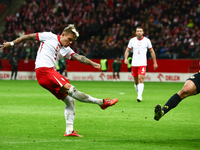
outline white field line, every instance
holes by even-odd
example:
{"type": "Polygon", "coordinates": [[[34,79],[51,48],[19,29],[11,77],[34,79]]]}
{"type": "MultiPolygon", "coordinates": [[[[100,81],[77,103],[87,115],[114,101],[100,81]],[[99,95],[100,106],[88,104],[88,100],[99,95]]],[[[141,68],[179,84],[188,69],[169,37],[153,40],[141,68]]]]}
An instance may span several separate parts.
{"type": "MultiPolygon", "coordinates": [[[[74,140],[58,140],[42,141],[34,141],[36,140],[30,141],[14,142],[5,142],[3,143],[10,144],[19,144],[34,143],[46,143],[61,142],[81,142],[85,141],[86,142],[90,141],[91,142],[96,141],[100,142],[101,141],[134,141],[149,140],[155,140],[155,139],[155,138],[148,138],[136,139],[130,138],[132,139],[90,139],[86,140],[82,139],[74,140]]],[[[157,139],[160,140],[200,140],[200,138],[156,138],[157,139]]],[[[73,138],[77,138],[79,137],[75,137],[73,138]]]]}

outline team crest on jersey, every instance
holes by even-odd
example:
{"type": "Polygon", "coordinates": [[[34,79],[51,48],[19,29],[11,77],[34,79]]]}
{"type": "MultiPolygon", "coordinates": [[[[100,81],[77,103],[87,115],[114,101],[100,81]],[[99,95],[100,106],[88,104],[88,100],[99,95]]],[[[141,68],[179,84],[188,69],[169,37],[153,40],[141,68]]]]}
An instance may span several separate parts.
{"type": "Polygon", "coordinates": [[[141,42],[138,42],[138,46],[141,46],[141,42]]]}
{"type": "Polygon", "coordinates": [[[61,47],[58,43],[58,46],[57,46],[55,51],[58,52],[60,51],[61,47]]]}
{"type": "Polygon", "coordinates": [[[196,77],[192,76],[189,78],[193,79],[196,77]]]}

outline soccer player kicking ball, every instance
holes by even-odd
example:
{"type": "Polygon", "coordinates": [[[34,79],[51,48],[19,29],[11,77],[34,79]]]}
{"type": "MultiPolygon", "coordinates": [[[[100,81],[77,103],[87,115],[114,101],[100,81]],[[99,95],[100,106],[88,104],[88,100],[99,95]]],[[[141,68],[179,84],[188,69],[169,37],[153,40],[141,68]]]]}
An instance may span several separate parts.
{"type": "Polygon", "coordinates": [[[189,96],[195,95],[199,93],[200,93],[200,70],[199,72],[193,75],[192,77],[188,78],[183,87],[179,92],[173,95],[163,107],[162,108],[160,104],[155,105],[155,112],[154,119],[157,121],[168,112],[172,109],[176,107],[183,99],[189,96]]]}
{"type": "Polygon", "coordinates": [[[0,45],[0,50],[13,46],[15,44],[29,40],[37,40],[40,42],[40,46],[38,50],[35,65],[36,73],[36,77],[39,84],[43,87],[51,92],[57,99],[61,99],[66,105],[65,108],[66,130],[64,136],[75,136],[79,137],[81,136],[74,131],[73,127],[75,115],[75,99],[79,101],[89,103],[93,103],[99,105],[101,109],[105,109],[110,106],[114,105],[118,100],[117,98],[112,100],[95,98],[79,91],[72,85],[70,84],[68,80],[56,71],[56,65],[59,60],[63,58],[74,60],[78,61],[84,64],[91,65],[95,68],[100,69],[100,64],[94,62],[85,57],[74,52],[70,47],[70,46],[77,38],[79,35],[73,24],[68,25],[63,31],[61,35],[56,35],[50,32],[45,32],[28,34],[18,38],[11,42],[6,42],[0,45]]]}

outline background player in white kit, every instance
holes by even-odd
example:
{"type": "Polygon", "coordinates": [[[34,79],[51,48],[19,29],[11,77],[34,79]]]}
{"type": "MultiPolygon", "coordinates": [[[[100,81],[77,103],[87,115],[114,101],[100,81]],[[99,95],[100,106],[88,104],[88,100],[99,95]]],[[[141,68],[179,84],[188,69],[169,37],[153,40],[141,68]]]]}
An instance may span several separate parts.
{"type": "Polygon", "coordinates": [[[7,42],[0,46],[0,50],[7,48],[24,41],[29,40],[37,40],[41,42],[38,50],[35,65],[36,63],[36,75],[38,83],[43,87],[48,90],[58,98],[63,100],[66,105],[65,108],[66,130],[64,136],[75,136],[79,137],[81,136],[74,131],[73,126],[75,115],[75,99],[80,100],[78,101],[97,104],[102,108],[100,109],[105,109],[110,106],[114,105],[119,99],[108,100],[110,99],[100,99],[92,97],[88,95],[77,90],[74,86],[70,84],[68,80],[56,71],[56,65],[59,59],[65,58],[75,60],[80,62],[84,64],[91,65],[95,68],[100,69],[100,64],[94,62],[88,59],[84,56],[78,54],[73,51],[69,46],[76,40],[79,35],[74,26],[75,25],[70,25],[64,29],[61,35],[56,35],[50,32],[34,33],[22,36],[11,42],[7,42]]]}
{"type": "Polygon", "coordinates": [[[156,56],[152,46],[151,41],[147,38],[143,36],[144,32],[142,28],[143,27],[137,27],[136,30],[136,37],[130,39],[124,55],[125,58],[124,63],[127,64],[127,59],[129,55],[129,51],[132,50],[133,50],[132,62],[131,66],[132,65],[131,71],[134,78],[135,83],[134,86],[137,92],[137,101],[140,102],[142,101],[142,95],[144,88],[144,79],[146,71],[147,61],[147,49],[149,50],[153,60],[153,65],[154,69],[157,69],[158,65],[157,66],[156,56]]]}

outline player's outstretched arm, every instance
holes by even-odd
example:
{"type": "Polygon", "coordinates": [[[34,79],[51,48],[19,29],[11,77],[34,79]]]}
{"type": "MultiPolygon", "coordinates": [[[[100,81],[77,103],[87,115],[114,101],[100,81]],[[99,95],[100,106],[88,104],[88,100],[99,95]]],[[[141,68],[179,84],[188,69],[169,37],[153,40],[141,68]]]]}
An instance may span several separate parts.
{"type": "Polygon", "coordinates": [[[84,56],[82,55],[80,55],[76,53],[72,55],[72,59],[75,60],[76,60],[84,64],[91,65],[95,68],[100,69],[100,67],[101,69],[100,64],[97,63],[92,61],[84,56]]]}
{"type": "Polygon", "coordinates": [[[8,48],[15,45],[16,44],[29,40],[37,40],[37,38],[36,33],[31,33],[33,34],[24,35],[18,38],[11,42],[6,42],[1,45],[0,46],[0,50],[3,50],[4,48],[8,48]]]}

